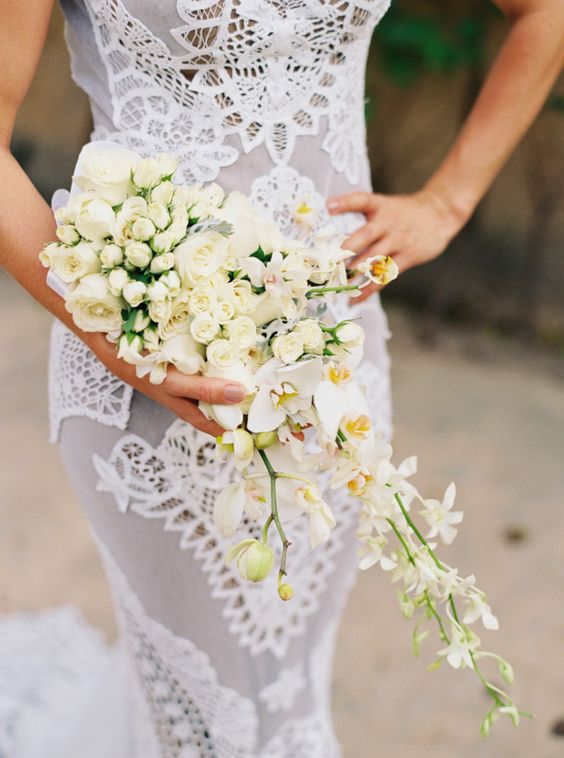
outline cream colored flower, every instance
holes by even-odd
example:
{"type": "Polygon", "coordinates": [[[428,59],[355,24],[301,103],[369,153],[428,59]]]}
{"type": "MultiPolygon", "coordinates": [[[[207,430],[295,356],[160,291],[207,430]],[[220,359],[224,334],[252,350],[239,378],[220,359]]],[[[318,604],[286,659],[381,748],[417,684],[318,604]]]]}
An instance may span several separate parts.
{"type": "MultiPolygon", "coordinates": [[[[183,333],[187,333],[190,331],[189,310],[189,297],[187,292],[181,292],[170,301],[166,301],[169,308],[168,318],[154,318],[158,323],[158,333],[161,339],[167,339],[176,334],[183,333]]],[[[160,315],[161,308],[155,315],[160,315]]],[[[149,313],[151,314],[151,306],[149,306],[149,313]]]]}
{"type": "Polygon", "coordinates": [[[57,227],[56,231],[56,235],[59,240],[63,243],[69,245],[75,244],[80,240],[80,236],[73,224],[62,224],[57,227]]]}
{"type": "Polygon", "coordinates": [[[129,281],[129,276],[127,271],[122,268],[114,268],[108,275],[108,286],[113,295],[117,296],[121,295],[123,288],[129,281]]]}
{"type": "Polygon", "coordinates": [[[288,333],[277,337],[272,342],[272,350],[275,357],[287,364],[293,364],[300,358],[304,351],[304,343],[302,337],[293,331],[288,333]]]}
{"type": "Polygon", "coordinates": [[[121,311],[122,307],[122,302],[110,292],[105,275],[98,273],[85,275],[73,290],[66,296],[65,305],[67,311],[71,313],[77,326],[87,332],[112,332],[120,330],[122,325],[121,311]]]}
{"type": "Polygon", "coordinates": [[[127,302],[133,307],[137,307],[145,298],[147,291],[147,285],[140,281],[130,280],[123,288],[122,295],[127,302]]]}
{"type": "Polygon", "coordinates": [[[215,307],[217,301],[217,297],[213,289],[208,286],[202,284],[201,286],[196,286],[192,291],[190,295],[190,311],[192,314],[207,313],[211,313],[215,307]]]}
{"type": "Polygon", "coordinates": [[[221,266],[227,250],[227,243],[225,237],[216,232],[201,232],[189,236],[186,240],[177,246],[174,251],[175,261],[175,267],[183,282],[184,286],[191,286],[212,276],[221,266]]]}
{"type": "Polygon", "coordinates": [[[254,322],[249,316],[239,316],[225,325],[225,332],[229,339],[241,349],[245,350],[255,346],[257,339],[257,330],[254,322]]]}
{"type": "Polygon", "coordinates": [[[104,247],[100,253],[100,261],[103,267],[108,269],[113,268],[122,264],[124,258],[123,249],[117,245],[112,243],[104,246],[104,247]]]}
{"type": "Polygon", "coordinates": [[[98,241],[107,237],[113,235],[116,217],[110,204],[98,197],[86,194],[82,194],[73,199],[72,203],[75,215],[75,227],[82,237],[91,241],[98,241]]]}
{"type": "Polygon", "coordinates": [[[131,225],[131,234],[134,240],[147,241],[155,234],[156,228],[153,222],[148,218],[144,217],[136,218],[131,225]]]}
{"type": "Polygon", "coordinates": [[[223,339],[216,339],[207,346],[206,355],[208,363],[219,368],[226,368],[233,365],[238,362],[240,357],[238,348],[234,343],[229,340],[223,339]]]}
{"type": "Polygon", "coordinates": [[[61,245],[57,245],[49,247],[49,264],[52,270],[63,282],[68,283],[74,282],[89,274],[100,272],[100,262],[97,254],[92,245],[88,242],[82,242],[72,246],[61,245]]]}
{"type": "Polygon", "coordinates": [[[140,156],[131,151],[122,149],[102,149],[94,145],[87,145],[83,148],[79,157],[77,172],[73,177],[74,182],[84,191],[94,191],[98,196],[114,206],[124,202],[133,189],[130,180],[132,168],[141,160],[140,156]]]}
{"type": "Polygon", "coordinates": [[[138,241],[127,242],[125,249],[125,256],[127,260],[132,266],[142,269],[147,267],[151,261],[152,257],[152,252],[150,247],[146,243],[138,241]]]}
{"type": "Polygon", "coordinates": [[[159,274],[164,272],[173,268],[174,264],[174,255],[171,253],[165,253],[160,255],[156,255],[152,260],[150,265],[150,269],[151,273],[155,274],[159,274]]]}
{"type": "Polygon", "coordinates": [[[303,319],[298,322],[294,328],[293,332],[299,335],[303,341],[304,350],[309,353],[318,354],[322,354],[325,346],[325,340],[323,332],[317,320],[313,319],[303,319]]]}
{"type": "Polygon", "coordinates": [[[203,344],[207,344],[215,338],[220,328],[219,322],[212,315],[205,313],[200,313],[195,316],[190,327],[190,331],[195,340],[203,344]]]}

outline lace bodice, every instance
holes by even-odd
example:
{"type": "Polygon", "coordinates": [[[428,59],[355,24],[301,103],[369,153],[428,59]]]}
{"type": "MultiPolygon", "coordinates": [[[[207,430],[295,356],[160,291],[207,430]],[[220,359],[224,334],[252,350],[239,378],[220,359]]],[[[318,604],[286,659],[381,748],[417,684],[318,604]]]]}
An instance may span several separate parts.
{"type": "MultiPolygon", "coordinates": [[[[335,172],[344,173],[351,184],[358,181],[365,166],[363,113],[365,61],[372,31],[386,10],[391,0],[164,0],[155,4],[147,0],[62,0],[68,19],[68,37],[75,78],[92,99],[96,136],[111,136],[139,149],[169,148],[180,154],[186,180],[207,181],[217,178],[220,170],[262,146],[267,151],[258,158],[265,168],[267,161],[275,166],[291,163],[302,137],[317,137],[335,172]]],[[[310,163],[317,163],[318,154],[309,150],[310,163]]]]}

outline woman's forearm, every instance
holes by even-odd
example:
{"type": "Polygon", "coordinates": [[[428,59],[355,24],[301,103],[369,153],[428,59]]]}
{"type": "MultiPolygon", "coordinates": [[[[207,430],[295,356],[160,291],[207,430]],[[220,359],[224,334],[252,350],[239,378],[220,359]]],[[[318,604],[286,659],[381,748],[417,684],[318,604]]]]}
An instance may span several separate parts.
{"type": "MultiPolygon", "coordinates": [[[[491,69],[479,96],[453,146],[425,187],[441,196],[463,223],[467,220],[541,108],[562,66],[564,55],[564,1],[538,3],[539,9],[522,13],[515,17],[508,35],[491,69]]],[[[511,3],[500,1],[499,5],[509,11],[511,3]]]]}
{"type": "MultiPolygon", "coordinates": [[[[7,148],[0,148],[0,175],[2,179],[0,186],[0,265],[10,274],[40,303],[75,332],[79,333],[70,315],[65,309],[63,299],[46,285],[46,271],[38,259],[38,255],[45,243],[55,239],[55,222],[51,210],[7,148]]],[[[80,335],[83,340],[87,335],[81,332],[80,335]]]]}

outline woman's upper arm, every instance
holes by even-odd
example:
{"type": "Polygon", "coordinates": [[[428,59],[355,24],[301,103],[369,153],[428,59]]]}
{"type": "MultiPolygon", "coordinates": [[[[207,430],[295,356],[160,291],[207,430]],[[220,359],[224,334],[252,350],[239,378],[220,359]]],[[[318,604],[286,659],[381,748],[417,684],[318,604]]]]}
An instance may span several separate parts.
{"type": "Polygon", "coordinates": [[[0,78],[0,146],[5,147],[9,146],[17,112],[28,90],[37,66],[45,41],[54,0],[0,0],[0,70],[2,74],[0,78]]]}
{"type": "Polygon", "coordinates": [[[553,17],[555,13],[562,25],[564,22],[564,2],[561,0],[493,0],[494,4],[506,15],[511,18],[518,17],[528,13],[543,11],[550,12],[553,17]]]}

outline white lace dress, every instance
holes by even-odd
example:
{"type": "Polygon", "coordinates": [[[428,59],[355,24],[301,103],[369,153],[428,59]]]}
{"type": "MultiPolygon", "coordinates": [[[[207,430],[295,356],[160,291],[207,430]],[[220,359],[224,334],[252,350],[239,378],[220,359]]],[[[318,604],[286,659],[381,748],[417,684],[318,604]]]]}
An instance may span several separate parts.
{"type": "MultiPolygon", "coordinates": [[[[69,476],[88,515],[106,567],[121,623],[121,643],[111,651],[67,609],[29,618],[12,618],[0,625],[0,757],[5,758],[324,758],[341,755],[330,721],[330,689],[335,636],[342,609],[355,576],[354,504],[342,496],[332,502],[339,523],[328,543],[309,551],[306,518],[287,525],[292,546],[287,567],[296,595],[288,604],[279,600],[272,580],[255,586],[244,582],[221,561],[229,542],[216,533],[212,518],[213,500],[232,475],[229,467],[215,463],[212,441],[109,374],[81,342],[58,323],[53,330],[50,371],[52,437],[59,441],[69,476]],[[22,675],[22,640],[26,649],[22,675]]],[[[364,128],[364,68],[372,30],[387,9],[387,0],[63,0],[74,78],[90,97],[95,126],[93,138],[121,143],[143,153],[168,150],[178,153],[184,181],[219,181],[226,190],[241,189],[291,233],[295,209],[304,201],[318,210],[320,224],[327,220],[325,201],[329,195],[370,187],[364,128]]],[[[335,314],[360,316],[368,335],[363,377],[374,417],[385,436],[390,436],[389,370],[386,349],[387,325],[377,297],[367,303],[335,314]]],[[[335,220],[347,234],[363,221],[351,214],[335,220]]],[[[239,538],[255,533],[257,526],[246,522],[239,538]]]]}

